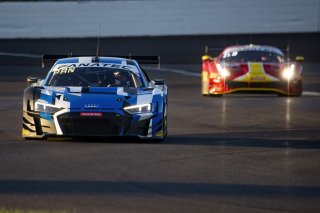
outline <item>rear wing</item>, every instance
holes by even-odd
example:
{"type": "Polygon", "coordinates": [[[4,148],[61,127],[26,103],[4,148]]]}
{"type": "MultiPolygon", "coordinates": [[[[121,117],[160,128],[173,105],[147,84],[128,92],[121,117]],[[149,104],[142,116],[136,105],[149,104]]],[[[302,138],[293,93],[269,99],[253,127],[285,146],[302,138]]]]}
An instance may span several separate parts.
{"type": "Polygon", "coordinates": [[[225,49],[223,48],[217,48],[213,47],[205,46],[205,55],[208,55],[210,53],[219,53],[223,51],[225,49]]]}
{"type": "Polygon", "coordinates": [[[290,46],[289,45],[284,48],[280,48],[280,50],[286,54],[287,59],[291,58],[290,57],[290,46]]]}
{"type": "Polygon", "coordinates": [[[216,57],[225,49],[223,48],[217,48],[213,47],[205,46],[205,53],[202,57],[203,62],[204,61],[209,60],[213,60],[214,58],[215,57],[216,57]],[[214,55],[213,57],[209,55],[210,54],[212,53],[214,55]]]}
{"type": "MultiPolygon", "coordinates": [[[[113,56],[115,55],[109,56],[101,56],[104,57],[112,57],[128,59],[134,60],[138,62],[140,64],[158,64],[158,67],[160,67],[160,56],[132,56],[131,54],[128,56],[113,56]]],[[[43,55],[42,58],[42,66],[43,68],[45,64],[51,64],[55,63],[58,59],[64,58],[77,57],[90,57],[92,56],[84,55],[75,55],[67,54],[65,55],[43,55]]],[[[93,61],[93,62],[97,62],[99,59],[99,57],[93,56],[92,55],[93,61]]]]}

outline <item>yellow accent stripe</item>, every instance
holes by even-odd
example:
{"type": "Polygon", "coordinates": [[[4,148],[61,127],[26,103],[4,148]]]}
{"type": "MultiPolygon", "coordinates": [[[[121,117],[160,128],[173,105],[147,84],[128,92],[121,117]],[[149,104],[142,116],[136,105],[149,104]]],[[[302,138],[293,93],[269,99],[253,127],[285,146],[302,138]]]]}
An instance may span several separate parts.
{"type": "Polygon", "coordinates": [[[203,81],[207,81],[208,77],[208,72],[206,71],[202,71],[202,79],[203,81]]]}
{"type": "Polygon", "coordinates": [[[23,128],[22,129],[22,136],[28,136],[30,132],[27,130],[23,128]]]}
{"type": "Polygon", "coordinates": [[[248,73],[244,74],[245,75],[236,78],[235,81],[242,82],[272,82],[277,80],[272,76],[271,76],[266,73],[265,74],[264,68],[262,63],[249,63],[248,66],[249,66],[249,70],[248,73]]]}
{"type": "Polygon", "coordinates": [[[159,130],[161,131],[156,132],[156,137],[163,137],[163,130],[159,130]]]}
{"type": "Polygon", "coordinates": [[[233,93],[239,91],[267,91],[279,93],[284,94],[288,94],[288,93],[278,89],[270,88],[236,88],[238,89],[233,89],[226,92],[219,93],[217,92],[211,94],[226,94],[233,93]]]}

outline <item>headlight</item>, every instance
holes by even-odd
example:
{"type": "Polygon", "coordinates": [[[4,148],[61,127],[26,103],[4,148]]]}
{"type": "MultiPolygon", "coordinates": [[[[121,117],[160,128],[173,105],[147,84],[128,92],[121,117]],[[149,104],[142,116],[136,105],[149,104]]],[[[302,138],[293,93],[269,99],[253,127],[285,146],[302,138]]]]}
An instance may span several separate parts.
{"type": "Polygon", "coordinates": [[[285,69],[282,74],[283,78],[287,78],[285,79],[289,80],[294,76],[294,72],[295,66],[294,64],[291,64],[291,66],[285,69]]]}
{"type": "Polygon", "coordinates": [[[152,111],[152,109],[151,104],[142,104],[140,105],[136,105],[132,106],[124,107],[124,111],[125,109],[128,113],[133,114],[148,113],[152,111]]]}
{"type": "Polygon", "coordinates": [[[38,102],[35,102],[34,110],[40,112],[50,113],[54,113],[60,110],[61,108],[55,106],[50,104],[40,102],[36,101],[38,102]]]}
{"type": "Polygon", "coordinates": [[[223,68],[220,64],[217,64],[216,66],[219,72],[224,78],[230,75],[230,73],[227,69],[223,68]]]}

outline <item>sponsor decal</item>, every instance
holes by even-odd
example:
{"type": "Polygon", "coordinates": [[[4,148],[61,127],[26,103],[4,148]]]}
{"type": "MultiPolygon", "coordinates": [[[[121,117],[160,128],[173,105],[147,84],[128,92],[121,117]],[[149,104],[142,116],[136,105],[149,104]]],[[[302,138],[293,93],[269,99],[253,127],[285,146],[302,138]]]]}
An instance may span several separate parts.
{"type": "Polygon", "coordinates": [[[71,64],[72,65],[64,65],[56,67],[51,71],[55,74],[54,75],[62,74],[73,73],[75,69],[75,66],[71,64]]]}
{"type": "Polygon", "coordinates": [[[81,112],[80,115],[82,117],[102,117],[103,115],[103,113],[99,112],[81,112]]]}
{"type": "Polygon", "coordinates": [[[250,78],[250,80],[255,81],[264,81],[265,79],[265,77],[258,76],[254,76],[250,78]]]}
{"type": "Polygon", "coordinates": [[[80,67],[103,67],[119,69],[124,69],[129,70],[133,67],[132,66],[126,65],[117,64],[103,63],[81,63],[79,64],[72,64],[73,66],[80,67]]]}
{"type": "Polygon", "coordinates": [[[99,105],[97,104],[85,104],[85,108],[99,108],[99,105]]]}
{"type": "Polygon", "coordinates": [[[75,68],[78,67],[101,67],[118,69],[133,70],[135,69],[135,66],[118,64],[102,63],[75,63],[73,64],[65,64],[56,66],[52,71],[55,74],[61,74],[70,73],[74,72],[75,68]]]}

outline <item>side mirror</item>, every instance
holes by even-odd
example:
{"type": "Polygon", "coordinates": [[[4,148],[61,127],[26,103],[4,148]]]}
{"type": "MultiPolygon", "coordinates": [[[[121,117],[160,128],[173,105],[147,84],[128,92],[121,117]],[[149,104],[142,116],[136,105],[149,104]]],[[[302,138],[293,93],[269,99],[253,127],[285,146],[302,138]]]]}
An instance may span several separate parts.
{"type": "Polygon", "coordinates": [[[37,77],[28,77],[27,80],[27,87],[31,86],[33,84],[38,82],[39,78],[37,77]]]}
{"type": "Polygon", "coordinates": [[[155,79],[153,81],[155,86],[156,85],[164,85],[165,84],[165,80],[163,79],[155,79]]]}
{"type": "Polygon", "coordinates": [[[296,56],[296,58],[295,58],[297,62],[303,62],[304,61],[304,57],[302,56],[296,56]]]}
{"type": "Polygon", "coordinates": [[[210,61],[215,60],[208,55],[203,55],[202,57],[202,61],[207,61],[208,60],[210,61]]]}

